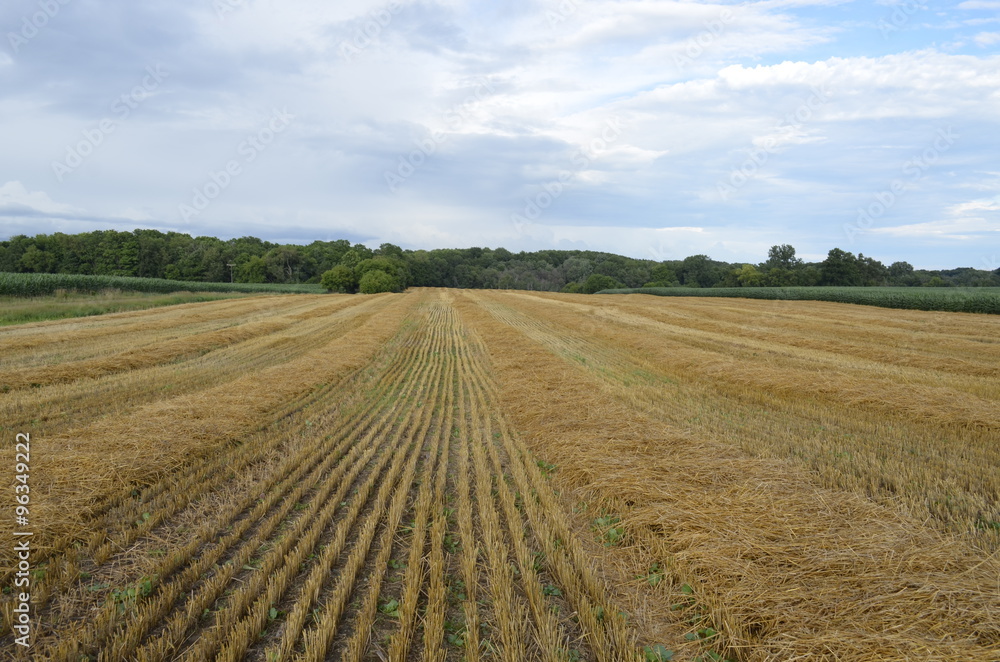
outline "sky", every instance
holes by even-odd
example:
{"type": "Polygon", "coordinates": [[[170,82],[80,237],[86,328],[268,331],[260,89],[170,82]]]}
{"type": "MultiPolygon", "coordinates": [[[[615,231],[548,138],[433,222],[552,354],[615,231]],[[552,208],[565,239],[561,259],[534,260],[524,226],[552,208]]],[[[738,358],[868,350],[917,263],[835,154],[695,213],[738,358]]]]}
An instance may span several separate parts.
{"type": "Polygon", "coordinates": [[[483,246],[523,250],[586,248],[663,261],[700,253],[729,262],[762,262],[771,245],[790,243],[805,260],[822,260],[834,246],[890,263],[902,259],[919,268],[1000,268],[1000,1],[776,0],[745,2],[562,0],[337,0],[5,0],[0,7],[0,240],[19,234],[146,228],[225,238],[250,235],[285,244],[344,238],[374,247],[387,241],[410,249],[483,246]]]}

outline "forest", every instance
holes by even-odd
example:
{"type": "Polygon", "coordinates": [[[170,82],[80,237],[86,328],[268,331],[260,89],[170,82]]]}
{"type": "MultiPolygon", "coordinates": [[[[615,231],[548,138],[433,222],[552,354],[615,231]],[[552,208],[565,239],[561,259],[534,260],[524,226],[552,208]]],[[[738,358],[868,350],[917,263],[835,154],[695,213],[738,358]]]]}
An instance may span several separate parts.
{"type": "Polygon", "coordinates": [[[701,254],[661,262],[601,252],[576,250],[544,250],[517,253],[501,248],[446,248],[430,250],[405,250],[388,242],[375,249],[345,240],[315,241],[306,245],[272,243],[255,237],[224,239],[145,229],[126,232],[110,230],[73,234],[18,235],[0,242],[0,272],[78,274],[162,278],[187,281],[290,284],[319,282],[331,290],[345,292],[399,291],[407,287],[443,287],[485,289],[511,289],[589,293],[620,287],[768,287],[813,286],[1000,287],[1000,269],[989,271],[966,267],[943,270],[920,270],[905,262],[883,263],[871,257],[833,248],[822,262],[803,262],[789,244],[774,245],[761,263],[726,263],[701,254]]]}

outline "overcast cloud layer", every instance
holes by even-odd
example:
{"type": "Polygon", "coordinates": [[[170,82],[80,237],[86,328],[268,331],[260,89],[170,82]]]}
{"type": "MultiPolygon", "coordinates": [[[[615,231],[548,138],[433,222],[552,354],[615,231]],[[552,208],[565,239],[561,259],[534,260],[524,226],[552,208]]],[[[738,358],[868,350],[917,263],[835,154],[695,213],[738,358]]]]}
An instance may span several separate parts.
{"type": "Polygon", "coordinates": [[[883,3],[858,0],[769,0],[741,3],[603,0],[386,2],[287,0],[5,0],[0,9],[0,236],[144,227],[223,237],[253,235],[281,243],[343,238],[375,245],[387,241],[411,248],[502,246],[512,249],[583,248],[665,260],[702,252],[727,261],[762,261],[772,243],[792,243],[806,259],[821,259],[835,246],[890,262],[906,259],[918,267],[1000,268],[1000,0],[883,3]]]}

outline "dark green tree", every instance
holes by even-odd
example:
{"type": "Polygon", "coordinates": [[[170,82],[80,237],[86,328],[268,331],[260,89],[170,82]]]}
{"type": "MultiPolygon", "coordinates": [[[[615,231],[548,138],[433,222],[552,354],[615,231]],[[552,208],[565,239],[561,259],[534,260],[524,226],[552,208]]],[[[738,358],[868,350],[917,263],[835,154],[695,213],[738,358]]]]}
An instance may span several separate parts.
{"type": "Polygon", "coordinates": [[[622,283],[611,277],[603,274],[595,274],[590,275],[580,288],[580,292],[586,294],[592,294],[607,289],[612,289],[624,287],[622,283]]]}
{"type": "Polygon", "coordinates": [[[354,271],[345,265],[336,265],[322,275],[320,283],[323,287],[330,291],[345,293],[353,293],[357,291],[358,281],[354,274],[354,271]]]}
{"type": "Polygon", "coordinates": [[[768,255],[768,259],[765,265],[768,269],[776,268],[791,271],[798,268],[802,265],[802,261],[796,257],[796,251],[794,247],[788,244],[772,246],[769,250],[768,255]]]}
{"type": "Polygon", "coordinates": [[[867,286],[877,286],[886,284],[887,276],[887,269],[882,263],[878,261],[859,253],[857,260],[857,264],[862,285],[867,286]]]}
{"type": "Polygon", "coordinates": [[[243,263],[236,267],[236,282],[249,283],[262,283],[267,282],[267,263],[262,257],[254,255],[250,257],[243,263]]]}
{"type": "Polygon", "coordinates": [[[399,287],[398,281],[391,275],[381,270],[376,269],[367,272],[360,278],[359,285],[359,291],[363,294],[372,294],[398,291],[399,287]]]}
{"type": "Polygon", "coordinates": [[[833,286],[857,286],[862,284],[862,276],[857,259],[851,252],[846,252],[838,248],[830,250],[826,259],[821,266],[822,284],[833,286]]]}

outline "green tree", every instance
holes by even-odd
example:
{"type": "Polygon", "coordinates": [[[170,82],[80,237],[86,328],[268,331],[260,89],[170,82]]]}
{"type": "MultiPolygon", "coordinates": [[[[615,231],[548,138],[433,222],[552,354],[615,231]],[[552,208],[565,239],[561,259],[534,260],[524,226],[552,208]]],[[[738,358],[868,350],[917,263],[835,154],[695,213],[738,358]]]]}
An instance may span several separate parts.
{"type": "Polygon", "coordinates": [[[837,247],[829,251],[827,259],[821,264],[822,284],[833,286],[857,286],[862,284],[862,277],[856,257],[852,253],[843,251],[837,247]]]}
{"type": "Polygon", "coordinates": [[[580,293],[591,294],[607,289],[611,289],[620,288],[624,286],[621,282],[609,276],[602,274],[591,274],[584,283],[580,289],[580,293]]]}
{"type": "Polygon", "coordinates": [[[379,256],[398,259],[399,260],[403,260],[404,256],[404,252],[400,247],[390,243],[383,243],[374,251],[374,255],[379,256]]]}
{"type": "Polygon", "coordinates": [[[721,271],[718,264],[706,255],[694,255],[684,259],[677,273],[680,280],[686,287],[711,287],[721,280],[725,272],[721,271]]]}
{"type": "Polygon", "coordinates": [[[323,274],[320,282],[321,286],[330,291],[334,291],[344,293],[353,293],[357,291],[358,281],[355,277],[353,270],[343,265],[337,265],[323,274]]]}
{"type": "Polygon", "coordinates": [[[910,285],[914,284],[913,280],[914,276],[914,267],[906,261],[898,261],[891,264],[887,269],[887,275],[892,285],[910,285]]]}
{"type": "Polygon", "coordinates": [[[568,282],[577,282],[585,280],[593,271],[593,266],[590,260],[584,257],[574,256],[565,260],[561,266],[562,272],[568,282]]]}
{"type": "Polygon", "coordinates": [[[371,294],[396,291],[400,288],[398,282],[392,275],[380,270],[367,271],[360,279],[359,284],[359,291],[364,294],[371,294]]]}
{"type": "Polygon", "coordinates": [[[405,289],[409,284],[409,271],[405,262],[400,259],[380,256],[378,256],[360,261],[354,269],[355,276],[360,280],[367,272],[378,270],[386,273],[393,277],[397,284],[397,289],[405,289]]]}
{"type": "Polygon", "coordinates": [[[758,287],[762,285],[763,281],[763,276],[752,264],[745,264],[736,271],[736,279],[740,287],[758,287]]]}
{"type": "Polygon", "coordinates": [[[777,268],[791,271],[801,266],[802,260],[796,258],[796,252],[794,247],[788,244],[772,246],[769,250],[768,255],[768,259],[765,265],[768,269],[777,268]]]}
{"type": "Polygon", "coordinates": [[[39,249],[36,245],[30,245],[20,258],[18,266],[18,271],[32,273],[53,273],[56,265],[56,262],[52,254],[39,249]]]}
{"type": "Polygon", "coordinates": [[[766,270],[762,275],[762,285],[768,287],[784,287],[791,286],[796,284],[795,275],[791,270],[774,267],[766,270]]]}
{"type": "Polygon", "coordinates": [[[679,285],[678,279],[675,270],[665,263],[660,263],[652,268],[650,272],[650,277],[651,283],[646,287],[663,287],[679,285]]]}
{"type": "Polygon", "coordinates": [[[304,259],[299,246],[283,245],[272,248],[265,254],[264,259],[267,264],[269,280],[273,282],[283,282],[287,283],[300,282],[299,274],[304,263],[304,259]]]}
{"type": "Polygon", "coordinates": [[[879,261],[859,253],[857,257],[857,263],[861,284],[865,286],[875,286],[884,285],[887,277],[887,268],[879,261]]]}
{"type": "Polygon", "coordinates": [[[267,263],[261,256],[252,256],[243,263],[236,267],[236,281],[243,283],[266,283],[267,263]]]}

